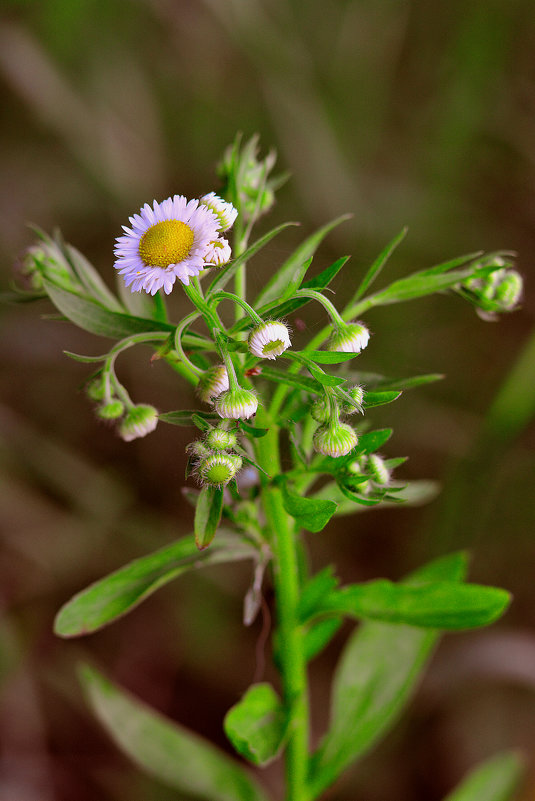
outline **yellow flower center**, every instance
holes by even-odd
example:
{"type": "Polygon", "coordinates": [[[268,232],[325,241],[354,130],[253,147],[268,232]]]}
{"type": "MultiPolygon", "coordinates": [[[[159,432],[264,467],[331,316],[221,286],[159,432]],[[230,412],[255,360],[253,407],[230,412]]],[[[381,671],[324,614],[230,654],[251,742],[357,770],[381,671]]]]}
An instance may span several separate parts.
{"type": "Polygon", "coordinates": [[[175,220],[166,220],[157,223],[149,228],[143,235],[139,243],[139,254],[145,265],[164,268],[182,261],[188,256],[194,240],[194,232],[190,227],[181,221],[175,220]]]}

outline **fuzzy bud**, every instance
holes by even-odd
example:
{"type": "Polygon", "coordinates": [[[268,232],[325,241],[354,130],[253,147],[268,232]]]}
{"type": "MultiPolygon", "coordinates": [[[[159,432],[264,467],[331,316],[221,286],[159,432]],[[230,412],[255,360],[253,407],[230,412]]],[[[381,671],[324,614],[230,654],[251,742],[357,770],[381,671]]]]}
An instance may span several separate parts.
{"type": "Polygon", "coordinates": [[[330,407],[328,402],[325,396],[315,401],[311,407],[310,413],[314,420],[320,423],[324,423],[327,422],[330,416],[330,407]]]}
{"type": "Polygon", "coordinates": [[[231,203],[224,200],[215,194],[215,192],[211,192],[201,198],[200,203],[208,208],[217,217],[219,224],[219,229],[223,232],[231,228],[235,221],[238,215],[238,211],[231,203]]]}
{"type": "Polygon", "coordinates": [[[378,454],[369,454],[367,465],[370,475],[377,484],[381,486],[385,486],[389,484],[390,480],[390,472],[386,466],[383,459],[378,454]]]}
{"type": "Polygon", "coordinates": [[[158,412],[153,406],[146,404],[140,404],[129,409],[125,417],[119,427],[119,434],[124,441],[131,441],[145,436],[156,428],[158,420],[158,412]]]}
{"type": "Polygon", "coordinates": [[[253,329],[249,336],[248,343],[249,351],[258,358],[274,359],[290,347],[291,343],[288,329],[283,323],[276,321],[272,321],[262,323],[253,329]]]}
{"type": "Polygon", "coordinates": [[[326,424],[319,427],[314,435],[313,442],[314,449],[321,454],[330,456],[336,458],[348,454],[358,443],[358,438],[356,433],[351,426],[342,423],[336,424],[326,424]]]}
{"type": "Polygon", "coordinates": [[[342,399],[341,404],[341,409],[344,414],[351,414],[357,411],[362,411],[362,406],[365,394],[363,388],[359,385],[355,385],[347,390],[347,394],[349,394],[355,403],[353,404],[348,401],[350,400],[342,399]]]}
{"type": "Polygon", "coordinates": [[[238,442],[236,436],[233,432],[218,428],[210,430],[206,435],[205,440],[206,444],[210,449],[219,451],[220,450],[225,450],[234,448],[238,442]]]}
{"type": "Polygon", "coordinates": [[[206,371],[200,378],[198,386],[198,394],[201,400],[206,403],[210,403],[222,393],[229,389],[229,382],[227,370],[224,364],[220,364],[206,371]]]}
{"type": "Polygon", "coordinates": [[[329,342],[328,349],[331,351],[360,353],[367,345],[369,341],[370,335],[369,331],[365,325],[356,321],[338,329],[334,332],[329,342]]]}
{"type": "Polygon", "coordinates": [[[119,400],[115,399],[97,408],[96,413],[102,419],[110,420],[120,418],[124,412],[124,404],[119,400]]]}
{"type": "Polygon", "coordinates": [[[194,459],[201,459],[206,457],[212,454],[210,450],[202,441],[198,440],[187,445],[186,450],[190,455],[194,459]]]}
{"type": "Polygon", "coordinates": [[[240,457],[222,453],[216,453],[210,455],[201,461],[198,466],[198,474],[202,483],[221,487],[226,485],[234,478],[241,467],[242,461],[240,457]]]}
{"type": "Polygon", "coordinates": [[[256,413],[258,406],[258,400],[254,392],[239,387],[236,389],[230,389],[220,395],[215,402],[215,408],[217,412],[222,418],[241,419],[248,419],[256,413]]]}
{"type": "Polygon", "coordinates": [[[105,396],[105,386],[104,382],[101,377],[96,377],[89,382],[85,387],[86,393],[89,398],[94,401],[102,401],[105,396]]]}
{"type": "Polygon", "coordinates": [[[523,280],[521,275],[515,270],[507,270],[505,275],[496,288],[495,295],[496,300],[504,310],[508,311],[513,309],[518,303],[522,294],[523,288],[523,280]]]}

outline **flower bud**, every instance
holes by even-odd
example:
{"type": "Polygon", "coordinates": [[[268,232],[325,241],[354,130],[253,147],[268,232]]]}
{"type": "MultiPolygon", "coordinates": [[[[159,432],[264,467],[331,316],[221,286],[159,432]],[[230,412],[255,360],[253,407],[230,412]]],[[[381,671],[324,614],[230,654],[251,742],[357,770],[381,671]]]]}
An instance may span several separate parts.
{"type": "Polygon", "coordinates": [[[248,343],[249,351],[255,356],[259,358],[267,358],[272,360],[284,352],[291,345],[288,328],[283,323],[275,321],[271,321],[262,323],[253,329],[249,336],[248,343]]]}
{"type": "Polygon", "coordinates": [[[202,483],[221,487],[227,484],[234,478],[241,467],[242,461],[240,457],[223,453],[215,453],[207,457],[200,462],[198,466],[198,474],[202,483]]]}
{"type": "Polygon", "coordinates": [[[237,440],[236,436],[233,432],[218,428],[214,428],[207,433],[205,439],[206,445],[213,450],[225,450],[234,448],[237,444],[237,440]]]}
{"type": "Polygon", "coordinates": [[[222,418],[241,419],[247,419],[256,413],[258,406],[258,400],[254,392],[239,387],[236,389],[230,389],[220,395],[216,400],[214,405],[217,412],[222,418]]]}
{"type": "Polygon", "coordinates": [[[507,270],[505,275],[496,288],[495,293],[495,298],[500,304],[501,308],[508,311],[514,308],[520,300],[523,288],[523,280],[521,275],[515,270],[507,270]]]}
{"type": "Polygon", "coordinates": [[[119,400],[115,399],[108,403],[104,404],[97,408],[96,412],[98,416],[103,419],[110,420],[120,418],[124,412],[124,404],[119,400]]]}
{"type": "Polygon", "coordinates": [[[367,346],[370,335],[369,330],[361,323],[356,322],[337,329],[333,334],[328,345],[328,349],[332,351],[349,352],[359,353],[367,346]]]}
{"type": "Polygon", "coordinates": [[[223,232],[231,228],[235,221],[238,215],[238,211],[231,203],[224,200],[215,194],[215,192],[211,192],[201,198],[200,203],[210,209],[217,218],[219,223],[219,229],[223,232]]]}
{"type": "Polygon", "coordinates": [[[209,403],[214,401],[220,394],[229,389],[228,373],[224,364],[220,364],[206,371],[201,377],[197,388],[200,399],[204,402],[209,403]]]}
{"type": "Polygon", "coordinates": [[[228,263],[230,261],[232,254],[231,248],[228,241],[224,237],[219,237],[210,243],[204,256],[204,263],[205,267],[217,266],[221,266],[228,263]]]}
{"type": "Polygon", "coordinates": [[[211,454],[210,450],[202,441],[198,440],[187,445],[186,450],[192,458],[203,459],[211,454]]]}
{"type": "Polygon", "coordinates": [[[330,416],[330,407],[326,397],[324,396],[314,402],[310,409],[310,413],[314,420],[320,423],[324,423],[327,422],[330,416]]]}
{"type": "Polygon", "coordinates": [[[348,400],[342,398],[341,405],[341,409],[344,414],[351,414],[359,410],[362,412],[362,406],[365,394],[363,388],[359,385],[355,385],[347,390],[347,394],[349,394],[355,403],[355,405],[351,404],[348,400]]]}
{"type": "Polygon", "coordinates": [[[343,423],[339,423],[334,425],[326,424],[319,427],[316,432],[313,439],[313,445],[315,450],[320,453],[335,458],[348,454],[358,443],[358,438],[356,432],[348,425],[343,423]]]}
{"type": "Polygon", "coordinates": [[[376,483],[382,486],[388,485],[390,481],[390,472],[386,466],[382,457],[376,454],[369,454],[367,465],[369,472],[376,483]]]}
{"type": "Polygon", "coordinates": [[[131,441],[145,436],[156,428],[158,420],[158,412],[153,406],[146,404],[139,404],[129,409],[119,428],[119,434],[124,441],[131,441]]]}
{"type": "Polygon", "coordinates": [[[105,386],[104,382],[101,377],[94,377],[86,386],[86,393],[90,399],[96,401],[100,401],[104,399],[105,395],[105,386]]]}

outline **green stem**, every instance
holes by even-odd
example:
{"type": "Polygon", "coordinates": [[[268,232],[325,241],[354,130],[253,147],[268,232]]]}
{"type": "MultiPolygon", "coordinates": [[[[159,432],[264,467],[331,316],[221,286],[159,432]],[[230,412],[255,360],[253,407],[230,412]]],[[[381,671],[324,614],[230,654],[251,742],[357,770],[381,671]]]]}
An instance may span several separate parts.
{"type": "Polygon", "coordinates": [[[242,307],[242,308],[250,318],[255,325],[260,325],[264,322],[262,319],[246,301],[236,295],[235,294],[223,291],[218,291],[210,300],[212,306],[221,300],[228,299],[232,301],[236,304],[242,307]]]}
{"type": "MultiPolygon", "coordinates": [[[[280,489],[269,483],[269,478],[263,476],[262,501],[267,524],[271,535],[271,546],[273,554],[274,585],[278,620],[278,648],[284,700],[288,716],[288,739],[285,754],[285,765],[287,784],[286,801],[307,801],[308,793],[306,788],[309,756],[309,723],[308,690],[303,630],[298,618],[297,609],[299,594],[297,547],[293,524],[284,508],[280,489]]],[[[257,461],[270,475],[280,472],[280,460],[278,442],[278,429],[267,416],[265,411],[260,407],[256,420],[260,426],[270,428],[267,435],[255,441],[257,461]]]]}
{"type": "Polygon", "coordinates": [[[153,299],[154,303],[154,319],[158,321],[164,322],[168,321],[167,309],[163,292],[160,290],[155,294],[153,299]]]}

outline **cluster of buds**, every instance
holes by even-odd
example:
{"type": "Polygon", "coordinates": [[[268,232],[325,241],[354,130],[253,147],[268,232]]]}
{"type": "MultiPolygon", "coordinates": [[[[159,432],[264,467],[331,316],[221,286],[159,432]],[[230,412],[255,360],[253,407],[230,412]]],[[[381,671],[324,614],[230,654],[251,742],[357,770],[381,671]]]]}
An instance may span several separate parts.
{"type": "Polygon", "coordinates": [[[194,467],[194,472],[201,484],[219,487],[224,487],[235,478],[242,466],[242,457],[233,451],[237,446],[237,439],[235,434],[223,427],[209,429],[203,440],[199,440],[188,445],[187,450],[194,467]]]}
{"type": "Polygon", "coordinates": [[[359,493],[366,495],[375,489],[383,490],[389,486],[391,481],[391,472],[384,459],[377,454],[373,453],[368,455],[364,454],[360,455],[355,461],[350,463],[347,468],[349,474],[348,481],[350,485],[352,480],[356,482],[359,493]]]}
{"type": "Polygon", "coordinates": [[[356,432],[349,424],[340,422],[340,413],[351,414],[357,411],[362,411],[362,405],[364,398],[364,389],[359,385],[354,385],[339,399],[332,394],[326,395],[314,402],[310,410],[312,418],[321,424],[316,431],[313,440],[314,449],[321,454],[335,458],[346,455],[352,451],[358,444],[358,437],[356,432]]]}
{"type": "Polygon", "coordinates": [[[484,319],[495,319],[496,314],[513,311],[517,307],[522,295],[523,287],[523,278],[516,270],[504,266],[500,267],[499,264],[505,264],[503,259],[497,257],[498,268],[491,271],[484,271],[465,280],[459,287],[460,293],[474,304],[484,319]]]}
{"type": "Polygon", "coordinates": [[[104,382],[101,377],[96,377],[87,385],[86,392],[90,398],[99,403],[96,410],[97,416],[104,420],[120,420],[117,430],[120,437],[127,442],[143,437],[155,430],[158,422],[158,412],[155,407],[149,404],[131,404],[127,407],[123,401],[116,397],[107,397],[104,382]]]}
{"type": "Polygon", "coordinates": [[[226,150],[218,168],[218,174],[223,181],[226,187],[233,186],[238,195],[236,200],[245,219],[249,219],[254,216],[259,216],[269,211],[273,205],[275,197],[275,191],[286,178],[282,177],[269,178],[269,175],[275,165],[276,157],[274,151],[270,151],[263,159],[258,159],[258,136],[254,136],[246,143],[242,144],[239,138],[226,150]]]}

